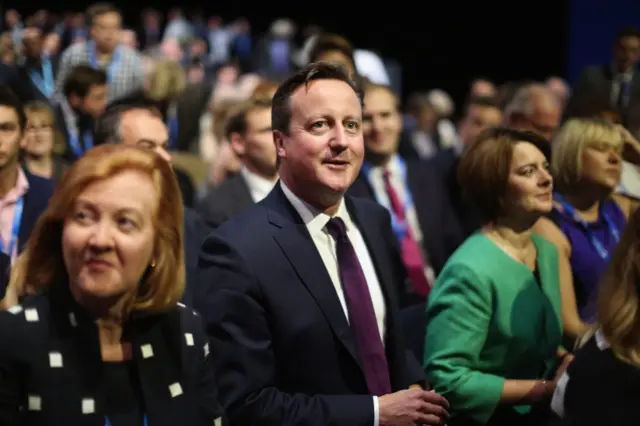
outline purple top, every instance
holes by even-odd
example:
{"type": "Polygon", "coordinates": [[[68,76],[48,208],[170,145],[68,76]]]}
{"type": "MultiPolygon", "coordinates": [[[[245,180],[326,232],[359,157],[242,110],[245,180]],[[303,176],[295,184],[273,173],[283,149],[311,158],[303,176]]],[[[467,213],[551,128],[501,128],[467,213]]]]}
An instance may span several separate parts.
{"type": "MultiPolygon", "coordinates": [[[[570,261],[579,316],[584,321],[588,323],[594,323],[596,319],[598,283],[608,263],[608,258],[604,260],[590,240],[588,232],[567,213],[555,207],[550,217],[567,238],[571,247],[571,254],[570,261]]],[[[619,206],[612,198],[602,204],[600,215],[597,221],[587,223],[587,227],[594,237],[598,239],[610,254],[617,245],[617,241],[603,216],[608,215],[612,225],[616,227],[618,234],[622,233],[627,221],[623,212],[619,206]]]]}

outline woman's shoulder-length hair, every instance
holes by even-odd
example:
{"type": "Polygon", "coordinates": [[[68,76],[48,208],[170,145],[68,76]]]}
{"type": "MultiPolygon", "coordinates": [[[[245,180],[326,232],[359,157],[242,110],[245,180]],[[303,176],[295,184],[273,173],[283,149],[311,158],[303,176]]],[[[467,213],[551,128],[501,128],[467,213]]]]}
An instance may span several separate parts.
{"type": "Polygon", "coordinates": [[[19,277],[22,283],[11,283],[20,286],[26,285],[35,291],[44,290],[56,282],[68,279],[62,253],[62,229],[76,199],[88,185],[111,177],[123,171],[136,170],[146,174],[151,178],[157,190],[158,198],[154,213],[155,240],[153,253],[155,266],[149,269],[139,286],[132,310],[143,311],[162,311],[173,307],[182,297],[185,284],[185,272],[183,248],[183,208],[180,190],[171,166],[158,155],[149,150],[112,144],[107,144],[96,147],[77,160],[60,183],[45,210],[37,222],[20,260],[16,264],[12,276],[19,277]]]}

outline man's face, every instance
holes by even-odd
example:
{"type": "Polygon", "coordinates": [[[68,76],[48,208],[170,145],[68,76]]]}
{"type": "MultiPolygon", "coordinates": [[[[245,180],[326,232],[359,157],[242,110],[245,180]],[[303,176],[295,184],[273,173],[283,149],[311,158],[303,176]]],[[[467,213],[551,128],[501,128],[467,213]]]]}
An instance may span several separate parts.
{"type": "Polygon", "coordinates": [[[363,119],[363,129],[365,142],[367,151],[374,155],[386,157],[394,154],[397,150],[402,129],[402,120],[397,108],[397,100],[394,94],[385,89],[379,88],[375,88],[367,91],[365,97],[363,119]]]}
{"type": "Polygon", "coordinates": [[[249,167],[256,169],[262,175],[269,178],[276,176],[277,172],[276,163],[276,151],[272,133],[271,116],[271,109],[262,107],[249,110],[246,115],[247,131],[242,135],[236,134],[231,136],[231,142],[235,152],[242,158],[243,163],[249,163],[249,167]]]}
{"type": "Polygon", "coordinates": [[[147,109],[133,109],[122,114],[120,125],[120,134],[123,144],[130,146],[135,146],[154,151],[169,163],[171,162],[171,156],[168,151],[169,141],[169,132],[167,127],[160,117],[147,109]]]}
{"type": "Polygon", "coordinates": [[[465,116],[460,123],[459,128],[459,134],[461,141],[464,146],[468,146],[481,132],[488,128],[500,126],[502,119],[502,113],[500,109],[496,107],[486,105],[475,105],[471,104],[468,108],[465,116]]]}
{"type": "Polygon", "coordinates": [[[99,117],[102,112],[103,112],[107,102],[108,89],[107,85],[92,85],[84,98],[76,98],[70,101],[72,105],[83,113],[95,119],[99,117]]]}
{"type": "Polygon", "coordinates": [[[14,108],[7,106],[0,106],[0,170],[10,167],[17,163],[19,156],[20,142],[22,137],[22,133],[19,122],[18,114],[14,108]]]}
{"type": "Polygon", "coordinates": [[[617,43],[614,50],[614,57],[620,71],[626,72],[632,69],[638,61],[640,57],[640,38],[633,36],[628,36],[620,39],[617,43]]]}
{"type": "Polygon", "coordinates": [[[43,41],[43,37],[41,31],[36,28],[26,28],[23,34],[23,40],[24,52],[26,56],[34,58],[39,58],[42,52],[43,41]]]}
{"type": "Polygon", "coordinates": [[[102,50],[109,51],[113,51],[120,41],[121,37],[121,18],[119,14],[115,12],[109,12],[96,17],[91,28],[91,35],[95,42],[102,50]]]}
{"type": "Polygon", "coordinates": [[[359,98],[353,89],[346,83],[340,80],[324,79],[313,81],[296,89],[290,98],[291,118],[288,135],[277,131],[273,132],[278,154],[281,159],[280,174],[287,185],[295,185],[301,197],[304,195],[306,201],[319,207],[333,206],[351,185],[357,176],[362,165],[364,150],[362,127],[362,110],[359,98]]]}

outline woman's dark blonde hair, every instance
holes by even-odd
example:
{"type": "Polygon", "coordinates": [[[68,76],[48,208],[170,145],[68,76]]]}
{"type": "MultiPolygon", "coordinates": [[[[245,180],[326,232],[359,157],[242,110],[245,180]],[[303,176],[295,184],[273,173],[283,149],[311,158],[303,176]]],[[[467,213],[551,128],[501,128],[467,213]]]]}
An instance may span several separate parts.
{"type": "Polygon", "coordinates": [[[77,197],[91,184],[114,176],[124,171],[134,170],[142,172],[151,178],[157,191],[158,201],[154,211],[154,227],[156,232],[153,255],[154,267],[149,267],[144,279],[139,285],[138,291],[132,306],[133,310],[152,311],[161,311],[172,307],[182,298],[185,284],[185,270],[183,254],[183,211],[181,193],[173,171],[168,163],[152,151],[115,144],[106,144],[94,148],[78,159],[61,182],[31,234],[27,247],[12,271],[12,276],[20,277],[23,282],[14,284],[25,285],[37,292],[68,278],[62,254],[62,232],[64,224],[77,197]]]}
{"type": "Polygon", "coordinates": [[[35,115],[43,117],[52,127],[53,135],[53,147],[52,152],[59,155],[63,154],[66,148],[64,138],[57,124],[54,111],[48,103],[41,101],[30,101],[24,105],[24,110],[28,120],[35,115]]]}
{"type": "Polygon", "coordinates": [[[613,253],[610,263],[601,283],[598,304],[598,322],[603,334],[614,351],[622,358],[636,365],[640,365],[640,212],[635,212],[628,222],[622,237],[613,253]]]}

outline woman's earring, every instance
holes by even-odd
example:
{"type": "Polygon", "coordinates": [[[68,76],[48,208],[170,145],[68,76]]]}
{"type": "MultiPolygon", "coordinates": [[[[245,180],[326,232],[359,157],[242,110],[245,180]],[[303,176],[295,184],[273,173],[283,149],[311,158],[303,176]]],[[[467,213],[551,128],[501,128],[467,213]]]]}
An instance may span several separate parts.
{"type": "Polygon", "coordinates": [[[151,264],[150,265],[151,268],[155,268],[156,267],[156,263],[155,260],[152,260],[151,264]]]}

